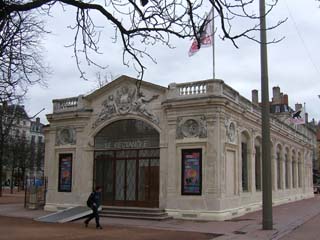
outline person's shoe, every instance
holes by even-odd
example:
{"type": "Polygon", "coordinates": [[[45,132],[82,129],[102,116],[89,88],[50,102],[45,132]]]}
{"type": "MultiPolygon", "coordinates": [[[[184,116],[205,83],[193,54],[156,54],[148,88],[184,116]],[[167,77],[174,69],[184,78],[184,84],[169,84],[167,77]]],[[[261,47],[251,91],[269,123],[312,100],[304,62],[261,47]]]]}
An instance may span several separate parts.
{"type": "Polygon", "coordinates": [[[96,229],[104,229],[100,226],[96,226],[96,229]]]}
{"type": "Polygon", "coordinates": [[[85,221],[84,223],[86,228],[88,227],[88,222],[85,221]]]}

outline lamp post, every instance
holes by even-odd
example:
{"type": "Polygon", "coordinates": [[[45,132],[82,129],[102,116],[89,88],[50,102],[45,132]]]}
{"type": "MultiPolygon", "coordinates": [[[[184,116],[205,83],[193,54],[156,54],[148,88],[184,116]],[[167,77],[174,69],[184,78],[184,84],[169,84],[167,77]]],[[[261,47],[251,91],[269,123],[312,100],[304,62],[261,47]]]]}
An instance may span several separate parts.
{"type": "Polygon", "coordinates": [[[272,205],[272,188],[271,159],[270,136],[270,110],[269,97],[268,74],[267,49],[266,23],[265,0],[260,0],[259,4],[260,14],[260,49],[261,71],[261,81],[262,103],[262,145],[263,187],[263,198],[262,202],[263,214],[262,218],[263,230],[270,230],[273,228],[272,205]]]}

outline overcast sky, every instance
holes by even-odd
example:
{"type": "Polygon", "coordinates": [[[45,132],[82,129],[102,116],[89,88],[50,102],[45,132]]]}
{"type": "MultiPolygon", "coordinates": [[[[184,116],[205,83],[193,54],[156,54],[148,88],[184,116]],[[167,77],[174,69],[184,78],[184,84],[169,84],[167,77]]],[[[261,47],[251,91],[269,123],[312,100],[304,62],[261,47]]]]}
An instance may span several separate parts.
{"type": "MultiPolygon", "coordinates": [[[[310,119],[320,120],[320,100],[318,96],[320,92],[320,12],[319,3],[314,0],[281,0],[269,18],[268,23],[288,18],[287,22],[268,34],[268,39],[286,37],[281,43],[268,45],[269,81],[269,94],[272,98],[272,86],[279,86],[282,92],[289,95],[289,105],[293,108],[295,103],[305,103],[310,119]]],[[[67,27],[72,16],[72,11],[63,12],[58,8],[54,13],[52,18],[48,20],[48,28],[52,33],[43,40],[45,61],[51,66],[52,74],[47,77],[48,87],[31,86],[25,105],[30,117],[43,108],[46,108],[40,115],[42,123],[47,123],[45,114],[52,113],[52,100],[54,99],[70,97],[88,93],[95,88],[95,76],[98,69],[92,67],[86,68],[88,81],[81,79],[73,57],[72,49],[64,47],[72,42],[73,36],[67,27]]],[[[147,68],[144,80],[167,87],[172,82],[178,83],[208,79],[212,79],[212,48],[204,48],[192,57],[188,57],[188,50],[192,40],[173,39],[174,50],[163,46],[155,46],[149,52],[157,59],[157,65],[149,61],[145,61],[147,68]]],[[[238,50],[229,42],[216,38],[216,78],[221,79],[227,84],[251,101],[251,89],[258,89],[261,98],[260,85],[260,66],[259,45],[246,39],[240,40],[238,50]]],[[[122,45],[112,42],[112,34],[106,34],[101,36],[101,51],[104,53],[96,58],[99,63],[109,66],[107,71],[115,76],[126,75],[136,77],[137,73],[132,69],[122,65],[122,45]]],[[[111,33],[112,29],[106,25],[106,32],[111,33]]]]}

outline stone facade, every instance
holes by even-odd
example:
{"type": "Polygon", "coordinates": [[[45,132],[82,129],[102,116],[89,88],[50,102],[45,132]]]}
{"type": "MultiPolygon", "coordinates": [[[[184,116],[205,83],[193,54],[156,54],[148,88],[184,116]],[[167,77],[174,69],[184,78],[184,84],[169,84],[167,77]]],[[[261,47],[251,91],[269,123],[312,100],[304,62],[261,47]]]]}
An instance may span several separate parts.
{"type": "MultiPolygon", "coordinates": [[[[46,149],[45,154],[45,174],[48,178],[48,188],[46,210],[52,210],[77,205],[84,205],[88,195],[95,184],[94,168],[95,136],[108,125],[121,120],[134,119],[143,121],[159,132],[160,165],[159,172],[159,208],[165,209],[169,214],[176,218],[215,220],[229,219],[261,208],[261,116],[259,107],[243,97],[236,91],[220,80],[210,80],[179,84],[172,83],[166,88],[143,81],[138,92],[136,85],[137,80],[126,76],[122,76],[94,92],[86,96],[55,100],[53,113],[46,116],[51,124],[45,128],[46,149]],[[197,195],[182,195],[183,182],[182,175],[182,152],[191,149],[201,149],[201,193],[197,195]],[[72,184],[70,192],[58,192],[59,164],[59,155],[72,153],[72,184]]],[[[270,124],[271,128],[273,193],[273,204],[280,204],[313,196],[312,177],[312,155],[313,143],[310,137],[276,118],[271,118],[270,124]]]]}

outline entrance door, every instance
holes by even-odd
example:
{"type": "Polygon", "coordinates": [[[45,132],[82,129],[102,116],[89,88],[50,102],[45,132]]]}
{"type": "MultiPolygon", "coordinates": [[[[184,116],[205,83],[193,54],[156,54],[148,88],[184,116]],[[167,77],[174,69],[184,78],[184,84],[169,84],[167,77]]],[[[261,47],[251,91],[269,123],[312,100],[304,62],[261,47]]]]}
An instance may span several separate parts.
{"type": "Polygon", "coordinates": [[[159,149],[141,149],[139,150],[119,150],[97,151],[95,154],[95,185],[103,187],[103,205],[126,206],[155,207],[159,207],[159,149]]]}

